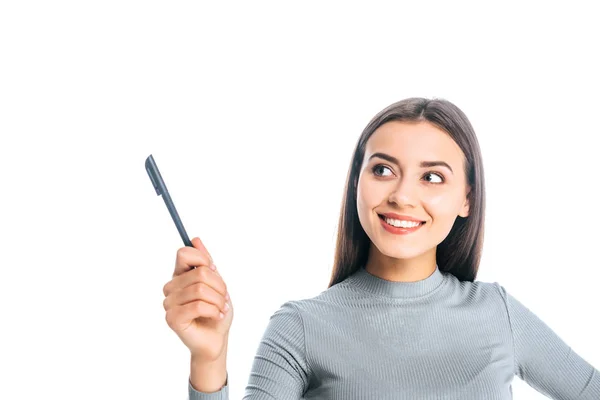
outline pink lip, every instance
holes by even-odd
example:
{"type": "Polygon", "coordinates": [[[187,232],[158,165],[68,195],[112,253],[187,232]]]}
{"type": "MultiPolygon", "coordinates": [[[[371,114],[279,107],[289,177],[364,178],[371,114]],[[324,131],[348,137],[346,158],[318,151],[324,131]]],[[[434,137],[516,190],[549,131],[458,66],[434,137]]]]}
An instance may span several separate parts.
{"type": "MultiPolygon", "coordinates": [[[[402,235],[412,233],[416,231],[421,228],[424,224],[424,223],[412,228],[401,228],[390,225],[382,218],[379,218],[383,228],[387,231],[393,234],[400,235],[402,235]]],[[[402,217],[401,218],[395,217],[393,218],[396,219],[405,219],[406,221],[406,218],[402,217]]],[[[417,220],[416,221],[417,222],[422,222],[417,220]]],[[[415,221],[414,219],[410,219],[414,221],[415,221]]],[[[385,214],[388,215],[390,214],[385,214]]]]}

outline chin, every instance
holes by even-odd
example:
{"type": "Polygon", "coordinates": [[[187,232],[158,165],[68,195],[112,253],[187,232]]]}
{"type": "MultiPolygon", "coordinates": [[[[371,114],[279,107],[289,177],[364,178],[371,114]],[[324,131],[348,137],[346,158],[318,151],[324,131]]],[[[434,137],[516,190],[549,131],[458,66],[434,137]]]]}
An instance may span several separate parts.
{"type": "Polygon", "coordinates": [[[382,255],[390,258],[407,260],[417,258],[423,255],[428,252],[428,249],[416,248],[412,248],[404,246],[391,246],[388,244],[381,246],[376,246],[379,251],[382,255]]]}

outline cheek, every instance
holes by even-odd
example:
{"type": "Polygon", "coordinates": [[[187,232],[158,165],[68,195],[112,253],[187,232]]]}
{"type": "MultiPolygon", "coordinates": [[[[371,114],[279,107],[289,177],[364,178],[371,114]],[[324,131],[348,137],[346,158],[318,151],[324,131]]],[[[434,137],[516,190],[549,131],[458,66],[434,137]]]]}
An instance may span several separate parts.
{"type": "Polygon", "coordinates": [[[368,178],[363,181],[359,181],[357,192],[357,207],[367,212],[377,207],[386,199],[388,194],[386,186],[378,182],[370,181],[368,178]]]}
{"type": "Polygon", "coordinates": [[[368,207],[372,200],[372,192],[367,181],[363,180],[359,180],[357,190],[357,205],[359,210],[363,208],[368,207]]]}
{"type": "Polygon", "coordinates": [[[433,194],[424,199],[424,205],[427,209],[429,214],[434,217],[442,218],[446,216],[453,218],[458,214],[458,211],[462,201],[456,193],[447,193],[441,193],[433,194]]]}

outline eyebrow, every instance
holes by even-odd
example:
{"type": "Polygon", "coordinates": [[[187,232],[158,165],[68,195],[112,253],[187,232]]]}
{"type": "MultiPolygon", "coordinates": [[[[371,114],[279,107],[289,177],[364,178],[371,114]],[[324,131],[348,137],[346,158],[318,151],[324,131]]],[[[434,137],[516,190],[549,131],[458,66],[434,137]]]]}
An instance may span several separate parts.
{"type": "MultiPolygon", "coordinates": [[[[419,167],[426,168],[437,166],[442,166],[448,168],[453,174],[453,171],[449,164],[443,161],[422,161],[419,167]]],[[[369,159],[370,160],[375,157],[381,158],[397,165],[399,165],[399,160],[394,157],[384,153],[378,152],[371,155],[369,159]]]]}

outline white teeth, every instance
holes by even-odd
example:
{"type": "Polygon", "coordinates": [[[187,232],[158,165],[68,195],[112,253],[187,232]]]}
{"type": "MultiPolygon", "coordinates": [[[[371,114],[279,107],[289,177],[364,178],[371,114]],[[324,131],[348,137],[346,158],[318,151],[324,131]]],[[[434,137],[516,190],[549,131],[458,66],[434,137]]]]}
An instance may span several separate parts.
{"type": "Polygon", "coordinates": [[[398,220],[387,218],[385,218],[385,222],[391,225],[396,227],[407,228],[412,228],[421,225],[421,223],[419,222],[412,221],[398,220]]]}

